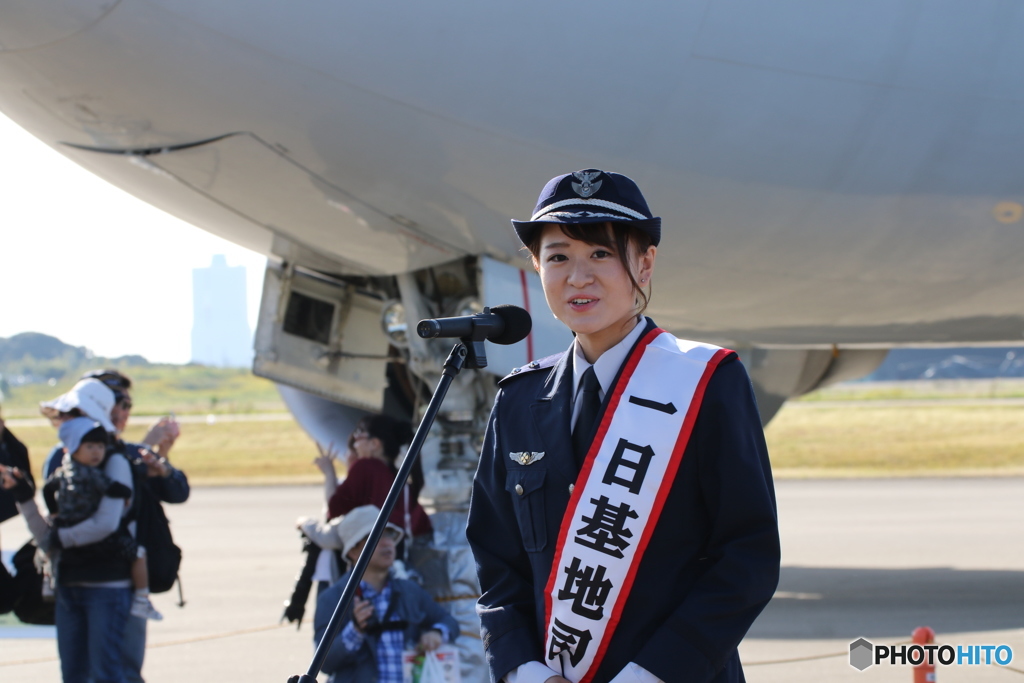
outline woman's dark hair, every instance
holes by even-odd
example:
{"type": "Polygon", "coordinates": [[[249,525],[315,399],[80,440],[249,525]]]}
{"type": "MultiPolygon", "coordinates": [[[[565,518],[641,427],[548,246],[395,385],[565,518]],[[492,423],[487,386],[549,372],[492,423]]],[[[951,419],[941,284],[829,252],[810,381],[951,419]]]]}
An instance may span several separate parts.
{"type": "Polygon", "coordinates": [[[131,379],[115,369],[92,370],[82,375],[81,379],[97,379],[114,392],[115,399],[115,403],[119,403],[128,398],[128,391],[132,386],[131,379]]]}
{"type": "Polygon", "coordinates": [[[131,389],[132,385],[131,379],[115,369],[91,370],[82,375],[81,379],[97,379],[113,390],[121,389],[126,390],[131,389]]]}
{"type": "MultiPolygon", "coordinates": [[[[393,469],[397,470],[395,463],[400,451],[401,446],[409,444],[413,437],[413,431],[409,422],[399,420],[383,414],[363,416],[357,424],[356,429],[361,429],[367,433],[370,438],[377,438],[382,444],[383,455],[393,469]]],[[[410,476],[412,491],[415,498],[423,487],[424,479],[421,462],[418,458],[414,465],[410,476]]]]}
{"type": "MultiPolygon", "coordinates": [[[[651,237],[646,233],[626,223],[607,223],[573,224],[559,224],[560,229],[567,237],[593,245],[601,246],[614,251],[617,255],[631,282],[633,291],[642,302],[637,315],[642,315],[645,311],[652,295],[645,292],[633,275],[629,259],[631,246],[637,255],[645,254],[652,243],[651,237]]],[[[525,247],[533,258],[535,263],[539,263],[539,255],[543,230],[536,230],[532,240],[525,247]]]]}

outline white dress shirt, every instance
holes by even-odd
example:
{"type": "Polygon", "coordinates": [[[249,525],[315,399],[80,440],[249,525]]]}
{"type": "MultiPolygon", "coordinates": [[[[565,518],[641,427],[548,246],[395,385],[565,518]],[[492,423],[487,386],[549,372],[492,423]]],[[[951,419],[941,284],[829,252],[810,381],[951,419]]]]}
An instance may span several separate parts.
{"type": "MultiPolygon", "coordinates": [[[[642,333],[647,324],[641,318],[630,332],[618,343],[606,351],[592,364],[586,360],[578,339],[574,340],[573,351],[573,389],[571,425],[575,425],[582,405],[575,400],[583,373],[593,364],[595,374],[600,386],[599,397],[602,401],[631,349],[642,333]]],[[[562,675],[539,661],[532,661],[523,664],[507,674],[504,679],[505,683],[544,683],[549,677],[562,675]]],[[[616,675],[610,683],[663,683],[660,679],[637,664],[631,662],[616,675]]]]}
{"type": "Polygon", "coordinates": [[[581,404],[576,399],[582,377],[586,370],[593,365],[595,374],[600,385],[599,399],[603,401],[607,391],[611,386],[620,368],[623,364],[630,350],[639,338],[647,324],[638,321],[630,332],[618,343],[606,351],[592,364],[587,361],[578,339],[574,339],[573,350],[573,408],[570,425],[574,428],[581,408],[581,404]]]}

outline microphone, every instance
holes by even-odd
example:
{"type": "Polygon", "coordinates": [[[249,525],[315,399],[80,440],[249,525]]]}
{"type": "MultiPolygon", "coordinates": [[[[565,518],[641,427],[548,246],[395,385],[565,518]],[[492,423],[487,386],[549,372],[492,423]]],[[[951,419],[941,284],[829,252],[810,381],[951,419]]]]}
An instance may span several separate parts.
{"type": "Polygon", "coordinates": [[[485,339],[497,344],[507,345],[516,343],[527,337],[532,329],[532,322],[529,312],[519,307],[507,304],[484,309],[482,313],[469,316],[421,320],[417,326],[417,334],[422,338],[468,338],[479,341],[485,339]]]}

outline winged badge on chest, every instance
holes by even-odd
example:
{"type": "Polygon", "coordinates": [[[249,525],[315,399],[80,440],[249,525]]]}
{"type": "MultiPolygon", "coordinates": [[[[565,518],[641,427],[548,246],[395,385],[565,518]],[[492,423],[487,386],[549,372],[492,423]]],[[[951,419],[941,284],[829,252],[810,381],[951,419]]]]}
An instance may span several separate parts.
{"type": "Polygon", "coordinates": [[[509,455],[511,459],[521,465],[529,465],[540,460],[545,456],[545,452],[510,452],[509,455]]]}

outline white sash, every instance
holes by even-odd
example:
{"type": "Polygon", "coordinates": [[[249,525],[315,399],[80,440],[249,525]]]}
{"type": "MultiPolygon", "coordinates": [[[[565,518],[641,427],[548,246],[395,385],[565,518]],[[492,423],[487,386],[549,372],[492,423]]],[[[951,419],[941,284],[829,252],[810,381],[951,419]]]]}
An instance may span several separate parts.
{"type": "Polygon", "coordinates": [[[587,683],[597,671],[617,625],[643,555],[655,527],[681,461],[708,382],[715,368],[732,351],[680,339],[658,328],[645,334],[627,359],[584,462],[562,522],[546,592],[545,664],[575,683],[587,683]]]}

